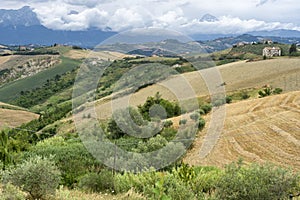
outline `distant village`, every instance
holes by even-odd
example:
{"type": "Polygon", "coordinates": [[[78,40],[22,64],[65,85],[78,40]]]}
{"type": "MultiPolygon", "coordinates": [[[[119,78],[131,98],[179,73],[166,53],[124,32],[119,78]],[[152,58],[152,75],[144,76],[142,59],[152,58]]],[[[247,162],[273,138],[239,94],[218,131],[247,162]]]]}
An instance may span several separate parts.
{"type": "MultiPolygon", "coordinates": [[[[233,48],[246,46],[247,45],[253,45],[262,44],[271,45],[267,47],[265,47],[262,51],[262,55],[268,57],[273,57],[280,56],[282,55],[282,51],[280,47],[279,47],[275,45],[279,43],[277,42],[273,42],[272,40],[268,39],[264,39],[264,40],[257,42],[248,42],[242,41],[244,42],[238,42],[238,43],[233,45],[233,48]]],[[[297,44],[297,46],[300,47],[300,43],[297,44]]]]}

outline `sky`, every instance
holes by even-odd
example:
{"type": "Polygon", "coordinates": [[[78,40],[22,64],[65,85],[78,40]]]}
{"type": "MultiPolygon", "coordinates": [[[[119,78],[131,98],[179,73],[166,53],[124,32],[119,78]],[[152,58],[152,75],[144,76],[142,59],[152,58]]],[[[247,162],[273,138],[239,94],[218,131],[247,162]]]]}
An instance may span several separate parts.
{"type": "Polygon", "coordinates": [[[20,1],[14,0],[2,0],[0,6],[3,9],[18,9],[28,4],[35,12],[43,25],[51,29],[68,30],[84,30],[93,27],[99,28],[103,30],[108,29],[119,32],[137,28],[165,28],[170,30],[174,30],[188,34],[237,34],[254,31],[281,29],[300,30],[300,5],[299,0],[24,0],[20,1]],[[204,14],[210,14],[217,17],[219,21],[212,22],[200,21],[204,14]]]}

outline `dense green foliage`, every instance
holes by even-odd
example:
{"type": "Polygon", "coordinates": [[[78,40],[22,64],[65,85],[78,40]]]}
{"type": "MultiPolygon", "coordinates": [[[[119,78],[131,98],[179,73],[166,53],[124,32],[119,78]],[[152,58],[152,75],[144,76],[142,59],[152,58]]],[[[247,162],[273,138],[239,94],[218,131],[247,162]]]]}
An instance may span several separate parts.
{"type": "Polygon", "coordinates": [[[297,45],[296,44],[292,44],[290,48],[289,49],[289,54],[291,55],[295,55],[297,52],[297,45]]]}
{"type": "MultiPolygon", "coordinates": [[[[34,89],[30,91],[21,91],[19,97],[11,101],[10,103],[16,105],[26,108],[29,108],[36,105],[41,104],[46,100],[52,96],[60,92],[73,86],[75,79],[75,77],[77,72],[75,69],[70,72],[65,73],[61,75],[56,75],[54,78],[50,80],[48,79],[45,84],[40,87],[34,89]]],[[[69,97],[67,100],[71,99],[71,93],[69,97]]]]}
{"type": "Polygon", "coordinates": [[[32,157],[22,163],[18,164],[16,167],[5,171],[2,179],[5,184],[10,183],[16,186],[29,193],[32,199],[45,199],[49,195],[55,194],[57,188],[60,182],[60,172],[53,161],[49,160],[48,158],[36,157],[32,157]]]}
{"type": "Polygon", "coordinates": [[[112,193],[114,189],[114,178],[112,173],[113,172],[106,169],[101,170],[101,172],[97,173],[91,172],[93,173],[88,173],[81,177],[80,181],[78,185],[82,190],[89,192],[107,192],[112,193]]]}
{"type": "Polygon", "coordinates": [[[280,199],[287,199],[288,195],[299,190],[299,175],[296,175],[291,171],[284,169],[269,164],[261,165],[253,164],[247,167],[243,167],[240,163],[236,164],[234,163],[226,167],[224,174],[220,178],[216,188],[217,194],[218,199],[228,199],[233,200],[246,199],[263,199],[267,200],[280,199]]]}
{"type": "Polygon", "coordinates": [[[138,106],[140,113],[143,115],[144,119],[149,120],[152,118],[155,118],[162,119],[165,117],[170,118],[176,116],[178,116],[181,112],[179,105],[176,103],[171,102],[167,100],[163,99],[159,93],[155,93],[157,94],[153,97],[148,97],[146,101],[143,105],[138,106]],[[156,104],[157,106],[157,110],[153,110],[153,111],[152,114],[150,109],[155,109],[156,104]],[[162,109],[165,110],[166,113],[165,113],[161,110],[160,109],[160,105],[162,109]],[[163,116],[163,114],[166,114],[166,116],[163,116]]]}
{"type": "Polygon", "coordinates": [[[102,165],[93,158],[81,142],[75,140],[73,141],[71,140],[67,141],[61,137],[55,137],[48,139],[38,143],[38,144],[29,151],[24,154],[24,158],[32,156],[45,156],[54,155],[53,159],[62,173],[62,183],[67,186],[72,186],[79,181],[80,177],[84,175],[90,171],[98,172],[102,165]]]}

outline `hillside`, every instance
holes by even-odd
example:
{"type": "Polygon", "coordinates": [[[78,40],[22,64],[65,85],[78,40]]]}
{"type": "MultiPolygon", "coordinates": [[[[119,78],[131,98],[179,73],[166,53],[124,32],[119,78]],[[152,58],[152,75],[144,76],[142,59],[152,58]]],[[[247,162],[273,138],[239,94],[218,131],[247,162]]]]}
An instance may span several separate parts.
{"type": "MultiPolygon", "coordinates": [[[[217,80],[215,84],[218,88],[224,81],[226,84],[226,92],[230,93],[244,89],[256,88],[260,88],[266,85],[270,85],[274,87],[282,88],[286,92],[299,90],[299,85],[298,85],[300,74],[300,58],[277,58],[279,59],[274,59],[255,62],[250,62],[242,61],[219,66],[217,68],[221,73],[223,80],[217,80]]],[[[171,100],[176,100],[176,98],[170,89],[174,88],[174,91],[185,90],[184,85],[188,82],[192,87],[197,97],[198,96],[207,96],[209,93],[206,85],[201,74],[204,74],[209,73],[210,69],[201,70],[201,73],[197,71],[183,74],[184,79],[179,75],[159,84],[152,85],[140,90],[132,95],[130,98],[130,105],[135,106],[142,104],[148,96],[153,96],[156,92],[160,92],[164,98],[171,100]]],[[[110,102],[106,102],[109,97],[97,101],[96,106],[97,110],[99,113],[98,117],[103,119],[108,118],[111,114],[111,109],[110,102]]],[[[129,98],[126,95],[124,99],[129,98]]]]}
{"type": "Polygon", "coordinates": [[[4,128],[10,128],[17,127],[34,119],[36,119],[40,116],[36,114],[35,114],[18,107],[7,104],[0,102],[0,130],[4,128]]]}
{"type": "MultiPolygon", "coordinates": [[[[222,167],[242,157],[247,162],[271,162],[286,167],[291,166],[295,169],[300,170],[300,160],[299,156],[300,148],[300,137],[299,133],[300,127],[300,114],[299,110],[300,106],[300,92],[298,91],[265,98],[245,101],[232,104],[226,106],[226,118],[224,128],[217,144],[209,155],[201,160],[199,154],[207,129],[200,133],[195,142],[193,148],[186,156],[184,161],[192,165],[212,165],[222,167]]],[[[209,124],[209,116],[207,119],[209,124]]]]}

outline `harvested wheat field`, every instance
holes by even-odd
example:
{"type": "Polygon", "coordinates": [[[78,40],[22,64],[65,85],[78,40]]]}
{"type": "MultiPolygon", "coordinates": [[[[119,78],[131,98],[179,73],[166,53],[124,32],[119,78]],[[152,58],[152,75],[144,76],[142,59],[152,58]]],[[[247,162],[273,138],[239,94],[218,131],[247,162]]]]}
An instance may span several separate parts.
{"type": "MultiPolygon", "coordinates": [[[[300,170],[300,91],[258,99],[245,101],[232,104],[226,105],[226,115],[224,128],[216,144],[208,156],[200,160],[200,152],[207,130],[202,131],[196,139],[193,148],[187,154],[184,161],[192,165],[213,165],[222,167],[226,164],[228,164],[241,158],[246,162],[271,162],[286,167],[290,166],[297,170],[300,170]]],[[[207,123],[209,123],[209,117],[207,117],[207,123]]]]}
{"type": "Polygon", "coordinates": [[[0,65],[4,64],[5,63],[10,60],[10,58],[13,56],[0,56],[0,65]]]}
{"type": "MultiPolygon", "coordinates": [[[[17,110],[11,109],[14,107],[9,107],[9,109],[4,108],[0,108],[0,130],[4,128],[10,127],[10,128],[19,126],[30,121],[39,117],[38,115],[27,111],[21,110],[17,110]]],[[[3,105],[2,103],[1,105],[3,105]]],[[[6,103],[5,105],[7,105],[6,103]]]]}
{"type": "Polygon", "coordinates": [[[74,59],[85,59],[91,57],[96,57],[105,60],[117,60],[122,59],[125,57],[129,57],[132,55],[128,55],[121,53],[117,52],[105,51],[96,52],[88,50],[71,50],[65,54],[65,56],[74,59]]]}

